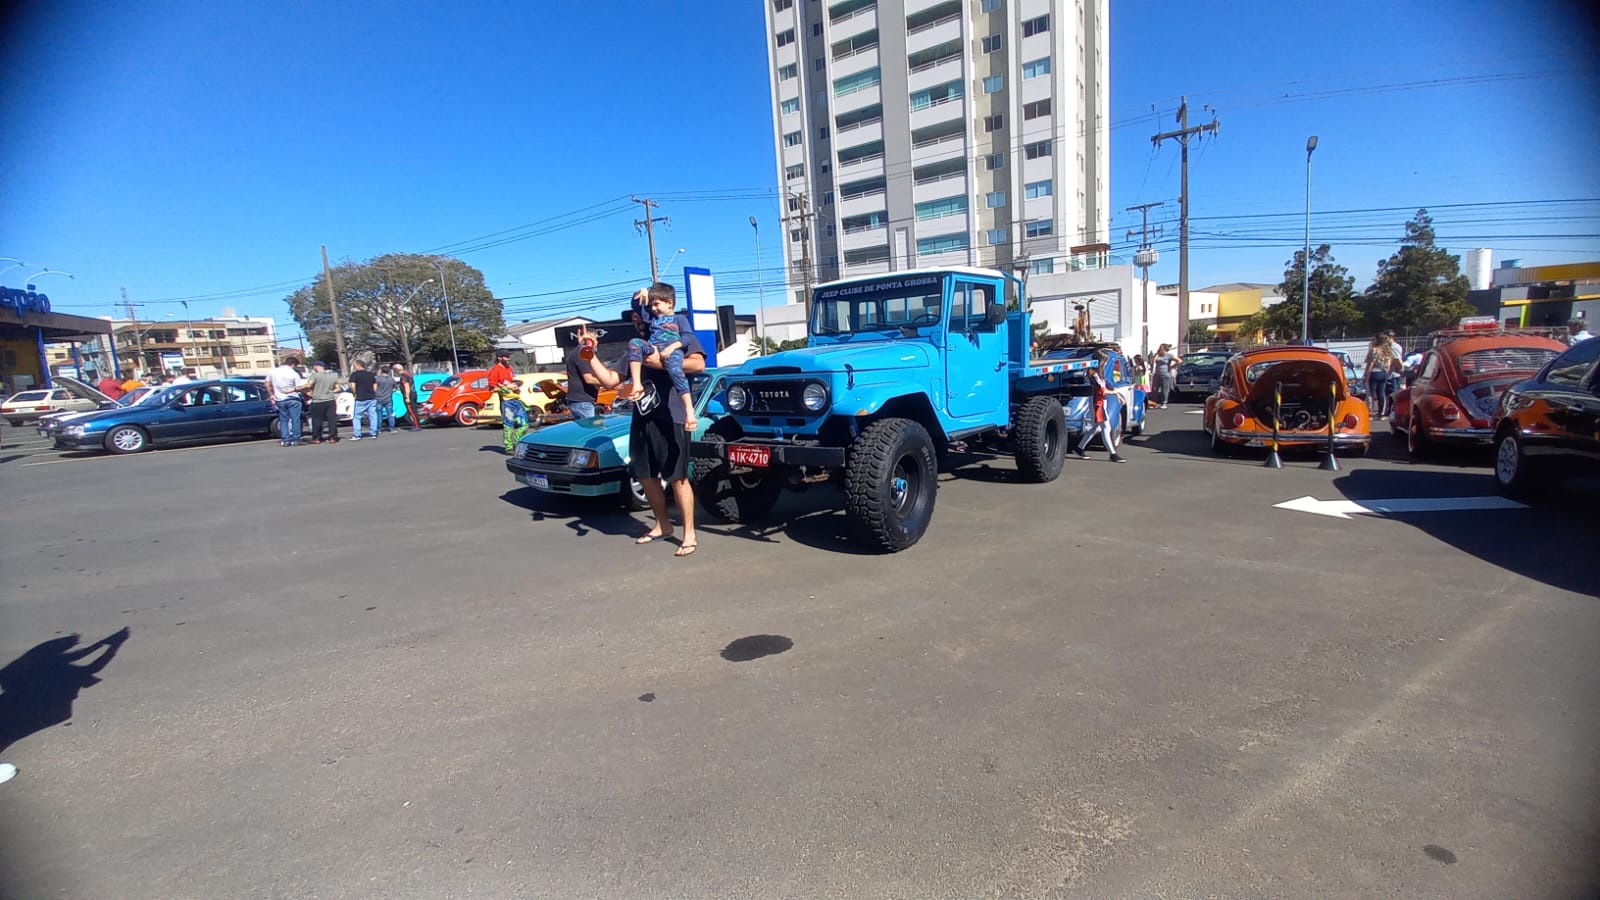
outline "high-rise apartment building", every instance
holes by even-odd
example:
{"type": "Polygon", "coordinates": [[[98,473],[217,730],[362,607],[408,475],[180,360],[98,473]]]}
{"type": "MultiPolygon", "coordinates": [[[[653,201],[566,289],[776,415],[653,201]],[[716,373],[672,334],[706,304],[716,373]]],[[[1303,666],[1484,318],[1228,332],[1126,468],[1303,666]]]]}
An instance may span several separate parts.
{"type": "Polygon", "coordinates": [[[788,299],[798,301],[806,283],[914,267],[963,264],[1027,273],[1030,295],[1049,296],[1054,274],[1105,264],[1108,244],[1108,0],[765,0],[779,186],[784,198],[788,299]]]}

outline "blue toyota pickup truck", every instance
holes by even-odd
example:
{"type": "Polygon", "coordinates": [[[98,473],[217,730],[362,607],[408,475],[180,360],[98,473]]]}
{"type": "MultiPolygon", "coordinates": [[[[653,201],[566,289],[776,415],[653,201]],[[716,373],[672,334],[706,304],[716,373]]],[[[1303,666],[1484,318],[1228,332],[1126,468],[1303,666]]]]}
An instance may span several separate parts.
{"type": "Polygon", "coordinates": [[[752,359],[725,374],[723,405],[728,413],[692,444],[697,498],[711,515],[744,522],[768,512],[782,489],[829,481],[843,488],[847,521],[857,544],[888,553],[912,546],[922,537],[934,513],[939,467],[953,446],[1014,455],[1020,475],[1032,482],[1050,482],[1060,474],[1071,431],[1064,407],[1082,408],[1082,398],[1094,391],[1087,376],[1102,365],[1103,353],[1068,354],[1056,359],[1030,358],[1030,322],[1020,280],[994,270],[955,267],[884,274],[824,284],[813,292],[806,347],[752,359]]]}

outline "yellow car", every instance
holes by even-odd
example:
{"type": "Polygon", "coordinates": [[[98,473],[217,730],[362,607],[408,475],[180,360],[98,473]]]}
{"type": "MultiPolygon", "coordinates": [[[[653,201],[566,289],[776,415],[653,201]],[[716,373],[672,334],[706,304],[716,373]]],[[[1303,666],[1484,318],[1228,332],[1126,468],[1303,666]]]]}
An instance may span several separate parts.
{"type": "MultiPolygon", "coordinates": [[[[519,386],[519,397],[528,409],[530,417],[535,413],[542,415],[547,411],[553,400],[539,385],[546,381],[552,381],[564,389],[567,382],[567,375],[563,372],[558,373],[528,373],[515,375],[515,379],[519,386]]],[[[478,412],[477,424],[501,427],[500,399],[497,392],[491,391],[478,412]]]]}

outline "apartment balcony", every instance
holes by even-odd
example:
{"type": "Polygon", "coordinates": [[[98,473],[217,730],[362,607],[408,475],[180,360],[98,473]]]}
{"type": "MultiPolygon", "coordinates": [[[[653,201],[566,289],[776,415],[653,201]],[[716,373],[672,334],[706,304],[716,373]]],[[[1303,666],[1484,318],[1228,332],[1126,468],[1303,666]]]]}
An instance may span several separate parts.
{"type": "Polygon", "coordinates": [[[968,192],[968,179],[963,160],[963,167],[955,171],[923,176],[916,179],[913,186],[912,197],[914,204],[950,196],[954,194],[968,192]]]}
{"type": "Polygon", "coordinates": [[[881,116],[834,128],[833,136],[835,145],[841,153],[857,145],[883,141],[883,128],[881,116]]]}
{"type": "Polygon", "coordinates": [[[963,79],[963,53],[957,52],[914,67],[910,71],[908,79],[909,91],[914,92],[946,83],[963,79]]]}
{"type": "Polygon", "coordinates": [[[878,45],[874,44],[841,54],[832,59],[829,70],[830,78],[836,79],[877,67],[881,64],[878,45]]]}
{"type": "Polygon", "coordinates": [[[934,126],[954,120],[962,119],[965,114],[965,97],[956,96],[939,100],[925,107],[912,110],[910,114],[910,128],[914,131],[934,126]]]}
{"type": "Polygon", "coordinates": [[[967,153],[966,137],[964,131],[939,137],[930,138],[913,143],[910,157],[914,166],[920,166],[931,163],[952,159],[964,158],[967,153]]]}
{"type": "Polygon", "coordinates": [[[839,239],[841,249],[847,253],[854,250],[861,250],[873,247],[886,246],[888,242],[888,231],[885,223],[876,225],[860,227],[852,230],[848,229],[842,232],[839,239]]]}
{"type": "Polygon", "coordinates": [[[843,260],[842,277],[856,277],[865,275],[889,273],[893,269],[890,260],[886,257],[857,262],[852,262],[847,259],[843,260]]]}
{"type": "Polygon", "coordinates": [[[839,196],[836,200],[837,212],[841,220],[882,211],[886,208],[885,188],[880,185],[870,189],[866,192],[848,197],[839,196]]]}
{"type": "Polygon", "coordinates": [[[915,268],[936,268],[969,265],[971,251],[967,249],[961,249],[932,253],[916,253],[915,268]]]}
{"type": "Polygon", "coordinates": [[[884,155],[882,151],[853,159],[838,161],[835,167],[836,178],[840,181],[847,180],[858,180],[867,178],[884,176],[885,172],[884,155]]]}
{"type": "Polygon", "coordinates": [[[843,95],[834,95],[831,100],[831,110],[836,116],[842,114],[866,108],[870,106],[882,104],[881,84],[868,87],[862,88],[843,95]]]}
{"type": "Polygon", "coordinates": [[[915,53],[951,41],[962,39],[962,14],[960,1],[950,2],[931,4],[923,11],[908,14],[907,53],[915,53]]]}
{"type": "MultiPolygon", "coordinates": [[[[831,39],[838,40],[849,38],[868,31],[877,29],[879,20],[877,7],[875,3],[833,17],[831,7],[828,33],[831,39]]],[[[842,8],[849,4],[836,4],[835,7],[842,8]]]]}

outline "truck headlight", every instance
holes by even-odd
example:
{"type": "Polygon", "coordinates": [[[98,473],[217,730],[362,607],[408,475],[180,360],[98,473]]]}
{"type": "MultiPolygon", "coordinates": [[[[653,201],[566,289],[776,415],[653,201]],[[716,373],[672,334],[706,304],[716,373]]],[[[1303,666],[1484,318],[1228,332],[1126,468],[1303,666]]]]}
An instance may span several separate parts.
{"type": "Polygon", "coordinates": [[[802,390],[802,402],[807,411],[818,412],[824,409],[827,404],[828,397],[826,388],[821,383],[809,382],[802,390]]]}
{"type": "Polygon", "coordinates": [[[574,449],[569,452],[568,465],[577,468],[590,468],[597,466],[597,458],[596,454],[593,450],[583,449],[574,449]]]}
{"type": "Polygon", "coordinates": [[[733,385],[728,389],[726,401],[729,411],[740,412],[747,407],[749,400],[749,392],[741,385],[733,385]]]}

